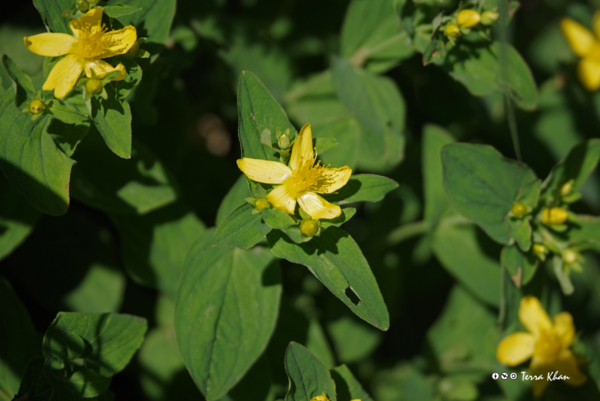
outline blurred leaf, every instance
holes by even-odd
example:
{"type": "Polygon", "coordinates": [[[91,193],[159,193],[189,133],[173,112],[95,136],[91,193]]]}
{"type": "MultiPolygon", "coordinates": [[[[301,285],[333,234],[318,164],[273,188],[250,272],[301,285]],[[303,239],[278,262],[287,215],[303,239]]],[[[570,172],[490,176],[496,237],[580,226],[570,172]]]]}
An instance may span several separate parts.
{"type": "Polygon", "coordinates": [[[304,401],[320,395],[325,394],[330,401],[336,401],[336,386],[328,370],[318,358],[303,346],[295,342],[290,342],[285,355],[284,365],[289,379],[289,388],[284,401],[304,401]]]}
{"type": "Polygon", "coordinates": [[[147,213],[174,202],[177,198],[177,193],[170,175],[161,161],[148,149],[141,142],[135,141],[131,160],[123,160],[115,157],[103,145],[97,132],[93,130],[78,148],[78,162],[73,171],[71,190],[72,196],[81,202],[106,212],[123,215],[134,215],[147,213]]]}
{"type": "Polygon", "coordinates": [[[44,59],[28,50],[23,44],[23,37],[26,37],[41,33],[45,30],[40,20],[39,26],[33,27],[21,25],[15,25],[5,22],[0,27],[0,54],[5,54],[12,59],[30,76],[35,76],[41,72],[44,59]]]}
{"type": "Polygon", "coordinates": [[[308,349],[319,358],[328,369],[333,368],[335,359],[324,330],[317,319],[311,319],[309,322],[306,343],[306,348],[308,349]]]}
{"type": "Polygon", "coordinates": [[[433,401],[435,390],[432,381],[427,379],[424,375],[408,363],[402,363],[392,369],[381,371],[374,379],[374,398],[379,401],[411,401],[415,400],[424,401],[433,401]]]}
{"type": "Polygon", "coordinates": [[[218,227],[214,235],[212,242],[213,246],[218,247],[236,247],[244,249],[248,249],[252,247],[268,234],[272,229],[262,221],[262,213],[253,214],[251,213],[254,209],[252,205],[246,203],[233,211],[218,227]]]}
{"type": "Polygon", "coordinates": [[[373,401],[373,400],[353,375],[349,368],[345,365],[342,365],[335,368],[330,371],[331,375],[335,382],[339,400],[352,400],[359,399],[362,401],[373,401]]]}
{"type": "Polygon", "coordinates": [[[398,183],[391,179],[383,176],[368,174],[358,174],[352,176],[346,185],[333,194],[323,196],[330,202],[335,202],[340,205],[357,202],[369,201],[370,202],[377,202],[382,200],[386,194],[398,187],[398,183]]]}
{"type": "Polygon", "coordinates": [[[205,231],[205,226],[189,208],[181,202],[177,202],[141,216],[127,216],[115,214],[110,217],[118,228],[122,251],[122,258],[124,266],[128,273],[136,282],[156,289],[175,298],[187,253],[200,234],[205,231]]]}
{"type": "Polygon", "coordinates": [[[343,363],[356,363],[361,361],[368,357],[377,347],[383,338],[382,333],[358,321],[353,316],[343,315],[327,324],[327,329],[337,354],[339,361],[343,363]]]}
{"type": "Polygon", "coordinates": [[[95,366],[98,372],[104,376],[109,377],[124,369],[137,350],[142,344],[147,327],[146,320],[132,315],[108,313],[104,314],[80,313],[59,312],[57,317],[46,331],[43,348],[45,357],[57,356],[56,350],[65,350],[69,352],[75,351],[76,344],[70,339],[74,336],[82,338],[85,342],[85,351],[82,357],[95,366]],[[67,333],[70,337],[64,337],[67,333]]]}
{"type": "Polygon", "coordinates": [[[274,151],[260,142],[260,135],[266,128],[275,133],[278,128],[283,132],[287,129],[290,129],[292,140],[294,138],[296,130],[289,122],[285,113],[281,107],[275,100],[265,86],[251,73],[247,71],[243,71],[240,76],[238,95],[239,137],[242,149],[242,157],[279,161],[279,158],[274,151]]]}
{"type": "Polygon", "coordinates": [[[69,10],[73,0],[33,0],[33,2],[40,14],[44,23],[51,32],[64,33],[71,35],[72,33],[69,26],[70,19],[62,16],[62,12],[69,10]]]}
{"type": "Polygon", "coordinates": [[[539,261],[536,255],[531,252],[527,253],[523,252],[515,245],[511,245],[503,248],[500,259],[500,262],[503,267],[506,267],[515,285],[518,287],[525,285],[532,279],[538,267],[539,261]]]}
{"type": "Polygon", "coordinates": [[[112,18],[118,18],[127,15],[135,13],[143,9],[119,4],[114,6],[104,6],[102,7],[105,14],[112,18]]]}
{"type": "Polygon", "coordinates": [[[215,400],[224,396],[243,376],[264,350],[275,328],[281,293],[281,279],[278,265],[268,251],[263,248],[246,251],[234,248],[212,248],[210,242],[214,231],[210,230],[203,234],[194,245],[186,260],[178,296],[175,315],[175,324],[178,343],[187,367],[197,386],[208,400],[215,400]]]}
{"type": "Polygon", "coordinates": [[[109,387],[111,379],[96,373],[89,369],[82,367],[77,370],[71,375],[67,381],[70,390],[74,393],[84,398],[88,398],[95,397],[107,391],[109,387]]]}
{"type": "Polygon", "coordinates": [[[459,281],[480,299],[490,305],[499,306],[501,272],[499,262],[487,255],[478,241],[475,226],[439,226],[434,236],[433,249],[440,263],[459,281]]]}
{"type": "Polygon", "coordinates": [[[0,400],[11,400],[18,391],[20,383],[28,361],[35,356],[41,356],[41,337],[36,331],[31,321],[28,313],[6,280],[0,278],[0,315],[0,352],[0,400]]]}
{"type": "Polygon", "coordinates": [[[216,226],[219,226],[227,217],[230,214],[236,209],[245,203],[245,198],[252,196],[249,190],[248,184],[248,180],[245,175],[241,174],[224,198],[222,200],[217,213],[216,222],[216,226]]]}
{"type": "Polygon", "coordinates": [[[110,312],[114,312],[118,311],[121,305],[126,283],[125,277],[120,271],[116,271],[109,267],[99,264],[92,264],[86,275],[76,288],[66,294],[63,301],[65,305],[69,306],[70,310],[93,313],[110,312]]]}
{"type": "Polygon", "coordinates": [[[315,154],[320,156],[323,153],[327,152],[327,151],[335,148],[338,144],[338,142],[336,138],[328,137],[324,138],[314,138],[313,141],[313,146],[315,150],[315,154]]]}
{"type": "Polygon", "coordinates": [[[455,48],[449,53],[444,67],[454,79],[462,83],[475,96],[484,96],[496,92],[504,93],[506,90],[520,108],[527,110],[535,110],[538,100],[538,94],[535,82],[528,66],[518,52],[510,45],[506,43],[506,55],[507,59],[506,72],[507,82],[503,82],[500,63],[501,46],[500,42],[493,42],[490,46],[482,47],[476,47],[471,43],[462,44],[455,48]]]}
{"type": "Polygon", "coordinates": [[[115,92],[109,84],[105,88],[108,94],[108,99],[105,100],[97,96],[93,96],[90,102],[86,102],[91,117],[96,127],[102,136],[109,149],[118,156],[125,159],[131,158],[132,151],[131,112],[130,107],[126,100],[121,101],[117,100],[115,92]]]}
{"type": "Polygon", "coordinates": [[[293,263],[303,264],[337,297],[341,300],[358,316],[381,330],[387,330],[389,326],[389,316],[384,302],[372,272],[360,249],[352,238],[342,230],[336,227],[329,227],[318,236],[303,244],[294,244],[281,233],[277,231],[273,231],[267,235],[267,239],[274,255],[288,260],[293,263]]]}
{"type": "Polygon", "coordinates": [[[423,172],[425,205],[424,220],[429,222],[433,226],[437,225],[440,218],[449,208],[448,201],[444,190],[443,181],[441,155],[441,150],[444,145],[454,142],[454,139],[447,130],[435,125],[427,124],[423,130],[422,165],[423,172]]]}
{"type": "Polygon", "coordinates": [[[360,128],[355,119],[347,117],[320,123],[313,125],[313,132],[317,133],[321,135],[336,139],[339,145],[324,155],[319,155],[324,165],[330,165],[335,167],[346,165],[354,169],[357,163],[359,148],[358,139],[361,133],[360,128]]]}
{"type": "Polygon", "coordinates": [[[450,204],[457,213],[475,222],[494,240],[503,244],[508,244],[510,238],[504,220],[505,216],[511,209],[520,189],[523,185],[536,179],[535,174],[525,165],[505,158],[496,150],[490,146],[465,144],[450,144],[444,146],[441,153],[444,179],[444,186],[450,204]],[[483,164],[486,168],[482,169],[483,164]]]}

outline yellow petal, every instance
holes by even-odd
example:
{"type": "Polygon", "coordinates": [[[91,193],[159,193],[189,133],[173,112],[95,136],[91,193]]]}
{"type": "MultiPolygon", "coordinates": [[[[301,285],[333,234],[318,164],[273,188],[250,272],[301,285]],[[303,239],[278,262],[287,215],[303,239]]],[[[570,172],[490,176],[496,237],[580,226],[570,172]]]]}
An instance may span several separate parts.
{"type": "Polygon", "coordinates": [[[49,57],[56,57],[71,53],[76,53],[78,42],[76,38],[70,35],[62,33],[43,33],[28,37],[24,37],[24,43],[28,50],[38,55],[49,57]]]}
{"type": "Polygon", "coordinates": [[[567,312],[562,312],[555,316],[554,321],[554,332],[559,336],[564,347],[566,348],[570,347],[574,340],[575,334],[575,329],[573,324],[573,320],[571,314],[567,312]]]}
{"type": "Polygon", "coordinates": [[[567,349],[563,349],[559,354],[556,361],[552,364],[553,371],[558,371],[557,377],[561,375],[569,377],[565,382],[573,386],[578,386],[583,384],[587,379],[585,375],[581,373],[579,369],[575,358],[571,350],[567,349]]]}
{"type": "Polygon", "coordinates": [[[594,14],[593,19],[593,29],[596,36],[596,38],[600,40],[600,11],[596,11],[594,14]]]}
{"type": "Polygon", "coordinates": [[[124,65],[120,64],[115,67],[106,62],[102,60],[95,60],[85,59],[86,62],[84,68],[85,73],[88,78],[93,78],[92,69],[95,74],[97,78],[102,78],[108,73],[115,71],[120,71],[121,75],[112,81],[116,81],[124,79],[126,71],[124,65]]]}
{"type": "Polygon", "coordinates": [[[591,92],[597,91],[600,87],[600,60],[596,60],[589,58],[584,58],[579,61],[577,71],[578,78],[585,88],[591,92]]]}
{"type": "Polygon", "coordinates": [[[281,185],[270,192],[267,196],[267,200],[272,204],[275,209],[285,212],[289,214],[294,214],[296,200],[293,198],[285,185],[281,185]]]}
{"type": "Polygon", "coordinates": [[[518,332],[510,335],[503,339],[497,347],[496,358],[501,363],[508,366],[515,366],[520,364],[532,357],[535,341],[535,337],[531,334],[522,332],[518,332]]]}
{"type": "Polygon", "coordinates": [[[549,383],[547,380],[547,373],[551,370],[546,361],[542,359],[535,356],[532,359],[529,369],[531,375],[544,377],[540,380],[532,380],[532,388],[534,396],[537,397],[541,395],[549,383]]]}
{"type": "Polygon", "coordinates": [[[541,305],[539,299],[533,296],[526,296],[521,299],[519,310],[519,319],[526,329],[536,337],[538,337],[541,330],[551,330],[552,327],[550,319],[548,315],[541,305]]]}
{"type": "Polygon", "coordinates": [[[321,197],[314,193],[307,193],[298,198],[298,202],[301,208],[315,220],[320,219],[332,219],[341,215],[341,208],[338,206],[330,203],[321,197]]]}
{"type": "Polygon", "coordinates": [[[294,170],[298,169],[307,162],[313,163],[314,159],[312,135],[311,127],[309,122],[302,127],[298,136],[295,141],[292,149],[292,153],[290,161],[290,167],[294,170]]]}
{"type": "Polygon", "coordinates": [[[49,75],[42,88],[43,90],[48,91],[54,90],[54,96],[57,98],[62,98],[70,92],[80,76],[85,62],[81,57],[75,54],[68,54],[54,66],[49,75]]]}
{"type": "Polygon", "coordinates": [[[91,31],[95,27],[100,27],[103,13],[103,9],[100,7],[95,7],[87,12],[86,14],[81,17],[77,19],[72,20],[69,24],[72,31],[75,37],[79,37],[80,31],[91,31]]]}
{"type": "Polygon", "coordinates": [[[137,33],[136,28],[130,25],[123,28],[123,29],[107,32],[102,36],[102,40],[109,44],[108,45],[107,49],[102,52],[99,57],[102,58],[106,58],[127,53],[136,42],[137,40],[137,33]]]}
{"type": "Polygon", "coordinates": [[[243,158],[236,161],[240,170],[250,179],[257,182],[271,184],[280,184],[292,174],[291,169],[282,163],[258,159],[247,158],[243,158]]]}
{"type": "Polygon", "coordinates": [[[332,193],[343,187],[348,181],[352,173],[352,169],[347,166],[339,168],[323,168],[321,171],[321,176],[317,179],[316,184],[317,188],[316,192],[324,194],[332,193]]]}
{"type": "Polygon", "coordinates": [[[568,18],[562,18],[560,25],[561,29],[571,48],[576,55],[583,57],[588,54],[592,49],[597,40],[590,30],[572,19],[568,18]]]}

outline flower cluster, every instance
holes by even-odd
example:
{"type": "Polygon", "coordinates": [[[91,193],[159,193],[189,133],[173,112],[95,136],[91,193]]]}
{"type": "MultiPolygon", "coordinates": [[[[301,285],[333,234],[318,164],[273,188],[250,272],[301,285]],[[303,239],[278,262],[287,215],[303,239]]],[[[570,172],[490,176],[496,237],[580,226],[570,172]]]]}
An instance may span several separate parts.
{"type": "Polygon", "coordinates": [[[451,17],[446,21],[446,25],[443,27],[445,35],[449,38],[453,39],[470,32],[470,30],[480,24],[486,26],[491,26],[498,20],[499,15],[495,8],[485,11],[481,14],[475,10],[469,9],[463,9],[457,13],[455,17],[451,17]]]}

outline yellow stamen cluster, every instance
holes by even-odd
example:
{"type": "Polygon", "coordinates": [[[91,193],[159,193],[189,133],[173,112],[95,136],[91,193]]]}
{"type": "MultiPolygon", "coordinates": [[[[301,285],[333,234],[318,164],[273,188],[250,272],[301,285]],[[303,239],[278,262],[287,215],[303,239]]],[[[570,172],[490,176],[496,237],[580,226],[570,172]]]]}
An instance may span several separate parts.
{"type": "Polygon", "coordinates": [[[96,26],[92,26],[87,22],[81,29],[78,39],[79,39],[78,46],[80,55],[85,58],[91,59],[99,57],[111,44],[105,35],[108,29],[104,24],[100,27],[96,26]]]}
{"type": "Polygon", "coordinates": [[[293,171],[291,176],[282,184],[287,186],[291,193],[301,196],[302,193],[309,192],[314,192],[319,193],[325,188],[334,183],[327,173],[330,168],[322,165],[320,161],[315,164],[316,159],[312,158],[305,161],[299,169],[293,171]]]}

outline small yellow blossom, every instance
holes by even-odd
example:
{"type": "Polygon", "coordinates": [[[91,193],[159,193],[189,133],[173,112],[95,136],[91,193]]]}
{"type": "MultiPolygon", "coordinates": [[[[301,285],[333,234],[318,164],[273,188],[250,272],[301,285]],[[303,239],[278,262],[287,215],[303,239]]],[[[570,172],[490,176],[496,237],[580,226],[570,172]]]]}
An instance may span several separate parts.
{"type": "Polygon", "coordinates": [[[446,26],[444,32],[446,36],[453,38],[460,36],[461,32],[460,33],[460,28],[455,24],[450,24],[446,26]]]}
{"type": "Polygon", "coordinates": [[[479,23],[481,19],[481,15],[477,12],[473,10],[461,10],[457,16],[457,22],[461,27],[466,28],[470,28],[475,26],[479,23]]]}
{"type": "Polygon", "coordinates": [[[563,224],[567,220],[568,216],[568,212],[564,208],[558,207],[553,207],[551,208],[547,208],[542,211],[542,222],[547,225],[556,225],[563,224]]]}
{"type": "Polygon", "coordinates": [[[42,112],[44,108],[44,104],[41,100],[37,99],[35,99],[29,103],[29,110],[31,113],[36,115],[41,113],[42,112]]]}
{"type": "Polygon", "coordinates": [[[54,90],[54,97],[59,98],[66,96],[72,89],[83,71],[88,78],[93,78],[92,70],[98,79],[113,71],[120,71],[121,75],[114,80],[122,80],[125,76],[125,67],[120,63],[116,68],[101,59],[103,59],[127,53],[137,40],[137,31],[132,25],[119,30],[108,31],[101,21],[103,12],[102,8],[96,7],[87,12],[84,16],[69,23],[73,36],[62,33],[44,33],[24,38],[25,46],[33,53],[44,56],[51,57],[66,56],[54,66],[42,88],[46,91],[54,90]]]}
{"type": "Polygon", "coordinates": [[[308,237],[312,237],[317,233],[319,228],[319,224],[316,221],[312,220],[307,220],[302,222],[300,229],[302,233],[303,234],[308,237]]]}
{"type": "Polygon", "coordinates": [[[600,12],[595,12],[593,19],[593,32],[587,28],[570,18],[562,18],[560,25],[562,32],[574,53],[581,58],[578,64],[577,71],[579,79],[586,89],[590,91],[597,91],[600,87],[600,12]]]}
{"type": "Polygon", "coordinates": [[[521,218],[527,214],[528,210],[526,205],[520,202],[513,204],[511,210],[514,216],[518,218],[521,218]]]}
{"type": "Polygon", "coordinates": [[[534,376],[543,376],[544,380],[536,380],[532,381],[534,395],[539,396],[549,383],[546,379],[548,373],[553,373],[558,371],[558,375],[567,376],[566,383],[573,386],[578,386],[584,383],[587,377],[580,372],[575,358],[570,348],[576,336],[571,314],[567,312],[562,312],[555,316],[553,324],[537,298],[532,296],[527,296],[521,299],[519,310],[519,319],[529,332],[520,332],[514,333],[503,339],[498,346],[496,356],[499,362],[508,366],[516,366],[531,358],[530,368],[530,374],[534,376]]]}
{"type": "Polygon", "coordinates": [[[87,91],[92,94],[97,94],[101,92],[102,90],[102,84],[100,80],[96,79],[90,79],[90,80],[86,82],[85,86],[87,91]]]}
{"type": "Polygon", "coordinates": [[[353,171],[347,166],[339,168],[330,168],[322,166],[316,160],[313,150],[312,134],[310,124],[306,124],[301,130],[293,146],[289,166],[279,162],[248,158],[238,159],[237,164],[241,171],[250,179],[257,182],[269,184],[280,184],[267,195],[267,199],[274,208],[289,214],[294,214],[296,203],[313,219],[332,219],[341,215],[341,208],[328,202],[317,194],[331,194],[347,184],[353,171]]]}

